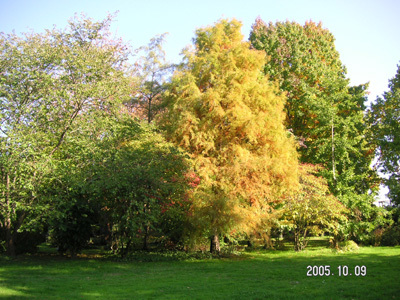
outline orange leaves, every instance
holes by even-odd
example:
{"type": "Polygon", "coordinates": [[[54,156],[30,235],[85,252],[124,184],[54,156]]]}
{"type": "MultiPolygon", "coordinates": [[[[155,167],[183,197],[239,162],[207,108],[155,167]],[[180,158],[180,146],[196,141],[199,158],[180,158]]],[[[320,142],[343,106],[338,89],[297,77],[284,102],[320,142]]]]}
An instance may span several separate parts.
{"type": "Polygon", "coordinates": [[[222,44],[221,46],[220,44],[220,49],[223,50],[227,50],[232,48],[232,45],[226,44],[222,44]]]}
{"type": "Polygon", "coordinates": [[[201,180],[199,176],[194,172],[190,172],[186,174],[185,173],[185,177],[188,182],[189,186],[191,186],[193,188],[197,187],[200,184],[201,180]]]}

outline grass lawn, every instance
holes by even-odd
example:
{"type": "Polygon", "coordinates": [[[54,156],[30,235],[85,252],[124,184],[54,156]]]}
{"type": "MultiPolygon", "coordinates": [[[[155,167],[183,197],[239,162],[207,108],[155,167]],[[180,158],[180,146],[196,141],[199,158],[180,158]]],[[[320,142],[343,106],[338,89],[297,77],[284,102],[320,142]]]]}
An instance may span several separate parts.
{"type": "Polygon", "coordinates": [[[0,299],[400,299],[400,247],[362,247],[357,252],[345,253],[336,253],[324,247],[314,246],[300,254],[292,251],[263,251],[247,252],[242,255],[229,258],[215,259],[143,262],[139,260],[131,261],[118,261],[110,259],[100,259],[80,258],[72,259],[54,256],[21,256],[13,260],[0,255],[0,299]],[[330,266],[332,276],[307,276],[307,268],[309,266],[330,266]],[[355,266],[364,266],[367,270],[367,276],[355,276],[355,266]],[[338,266],[348,266],[349,276],[338,276],[338,266]]]}

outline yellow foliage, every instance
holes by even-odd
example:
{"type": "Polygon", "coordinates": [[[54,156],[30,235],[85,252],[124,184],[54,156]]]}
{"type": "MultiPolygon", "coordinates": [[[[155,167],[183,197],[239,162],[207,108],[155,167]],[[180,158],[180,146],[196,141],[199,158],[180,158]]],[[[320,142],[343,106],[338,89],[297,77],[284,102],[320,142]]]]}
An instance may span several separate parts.
{"type": "Polygon", "coordinates": [[[195,161],[196,168],[195,172],[203,179],[194,195],[194,216],[198,216],[210,228],[216,229],[220,233],[236,228],[241,231],[253,230],[266,222],[271,213],[270,203],[281,201],[282,195],[297,185],[297,155],[294,142],[283,126],[285,118],[283,111],[285,99],[280,93],[276,85],[260,75],[265,62],[265,56],[263,52],[250,49],[249,43],[243,41],[243,37],[240,32],[241,22],[222,20],[213,26],[197,30],[195,39],[196,47],[195,52],[187,56],[188,65],[175,74],[167,99],[170,105],[164,121],[169,139],[188,151],[195,161]]]}

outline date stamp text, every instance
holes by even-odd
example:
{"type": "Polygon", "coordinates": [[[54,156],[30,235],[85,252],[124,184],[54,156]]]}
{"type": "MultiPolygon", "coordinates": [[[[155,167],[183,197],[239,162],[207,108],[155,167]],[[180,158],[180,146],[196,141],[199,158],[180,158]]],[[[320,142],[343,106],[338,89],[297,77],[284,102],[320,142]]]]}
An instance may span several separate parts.
{"type": "Polygon", "coordinates": [[[340,265],[336,268],[332,268],[328,265],[320,266],[313,265],[315,266],[308,265],[307,268],[307,275],[308,277],[325,276],[341,276],[345,277],[350,276],[366,276],[367,274],[367,267],[363,265],[361,266],[357,265],[353,267],[355,268],[344,265],[340,265]]]}

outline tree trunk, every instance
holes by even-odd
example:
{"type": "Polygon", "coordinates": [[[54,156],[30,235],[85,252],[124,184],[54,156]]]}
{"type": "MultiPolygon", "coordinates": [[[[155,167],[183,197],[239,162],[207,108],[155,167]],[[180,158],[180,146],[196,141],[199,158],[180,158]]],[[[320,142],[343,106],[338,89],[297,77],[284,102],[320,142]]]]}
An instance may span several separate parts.
{"type": "Polygon", "coordinates": [[[300,240],[299,236],[300,234],[295,228],[294,233],[294,250],[297,251],[295,252],[300,251],[300,240]]]}
{"type": "Polygon", "coordinates": [[[8,215],[7,219],[5,223],[6,224],[5,228],[6,232],[6,254],[10,256],[16,256],[16,248],[15,243],[17,236],[18,229],[22,226],[23,223],[26,216],[26,212],[22,212],[14,223],[14,226],[11,219],[11,212],[9,212],[8,215]]]}
{"type": "Polygon", "coordinates": [[[149,225],[145,226],[145,231],[143,241],[143,249],[144,251],[148,251],[148,242],[149,230],[149,226],[147,226],[149,225]]]}
{"type": "Polygon", "coordinates": [[[220,245],[219,236],[218,234],[214,234],[210,239],[210,252],[214,254],[218,254],[220,251],[220,245]]]}
{"type": "Polygon", "coordinates": [[[11,220],[9,219],[6,223],[6,255],[14,257],[15,255],[16,257],[15,240],[15,235],[13,232],[11,225],[11,220]]]}
{"type": "Polygon", "coordinates": [[[152,117],[151,112],[152,96],[148,98],[148,114],[147,119],[148,117],[148,123],[150,124],[152,120],[151,119],[151,115],[152,117]]]}
{"type": "Polygon", "coordinates": [[[16,256],[15,241],[15,235],[13,230],[12,221],[12,214],[15,209],[12,204],[11,202],[10,195],[10,178],[9,174],[6,174],[6,204],[7,216],[5,222],[4,220],[4,225],[6,236],[6,254],[10,256],[16,256]]]}

